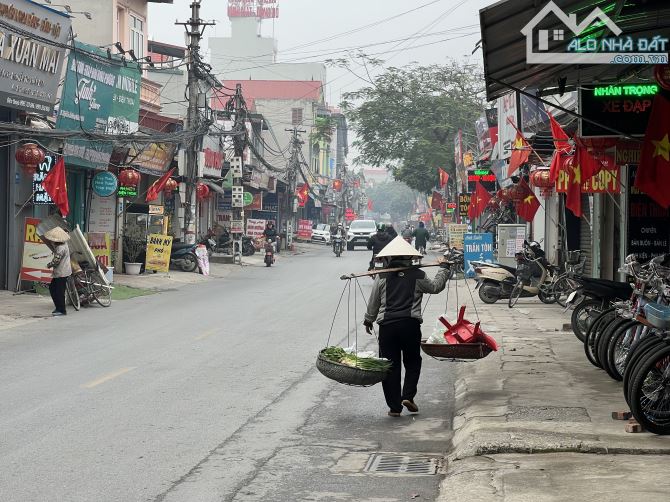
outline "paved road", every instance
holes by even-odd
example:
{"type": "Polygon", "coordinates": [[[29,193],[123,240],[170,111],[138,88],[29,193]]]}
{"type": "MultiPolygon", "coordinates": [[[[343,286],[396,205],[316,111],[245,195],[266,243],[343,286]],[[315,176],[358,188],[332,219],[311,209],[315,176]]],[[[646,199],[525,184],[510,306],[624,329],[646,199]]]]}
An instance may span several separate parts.
{"type": "MultiPolygon", "coordinates": [[[[275,268],[245,267],[228,278],[115,304],[109,309],[94,308],[0,333],[0,501],[177,501],[410,500],[416,496],[428,501],[435,498],[440,476],[381,476],[362,472],[372,453],[441,454],[449,447],[451,382],[445,366],[424,358],[424,373],[417,402],[423,407],[420,416],[388,419],[380,386],[364,389],[343,386],[324,378],[312,366],[318,350],[325,345],[333,313],[344,284],[338,278],[341,274],[366,268],[368,252],[348,252],[339,260],[327,249],[315,247],[302,256],[283,257],[275,268]]],[[[331,343],[347,341],[346,313],[338,318],[331,343]]],[[[359,344],[375,348],[374,340],[358,330],[359,344]]],[[[361,282],[366,294],[372,281],[361,282]]]]}

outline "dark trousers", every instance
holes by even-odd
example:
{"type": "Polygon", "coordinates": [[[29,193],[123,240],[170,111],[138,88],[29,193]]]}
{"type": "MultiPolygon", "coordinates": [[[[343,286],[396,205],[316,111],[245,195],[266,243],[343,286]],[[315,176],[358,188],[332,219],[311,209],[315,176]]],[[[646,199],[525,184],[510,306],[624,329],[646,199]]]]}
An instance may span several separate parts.
{"type": "Polygon", "coordinates": [[[49,288],[52,299],[55,306],[55,310],[64,314],[66,313],[66,305],[65,296],[67,280],[67,277],[61,277],[59,278],[53,278],[49,285],[49,288]]]}
{"type": "Polygon", "coordinates": [[[419,321],[414,319],[404,319],[379,326],[379,335],[380,357],[386,358],[392,361],[392,368],[386,379],[382,383],[383,390],[386,401],[391,411],[399,413],[402,409],[402,400],[413,400],[417,392],[417,387],[420,375],[422,360],[420,353],[421,333],[419,321]],[[401,391],[401,364],[404,364],[405,372],[404,384],[401,391]]]}

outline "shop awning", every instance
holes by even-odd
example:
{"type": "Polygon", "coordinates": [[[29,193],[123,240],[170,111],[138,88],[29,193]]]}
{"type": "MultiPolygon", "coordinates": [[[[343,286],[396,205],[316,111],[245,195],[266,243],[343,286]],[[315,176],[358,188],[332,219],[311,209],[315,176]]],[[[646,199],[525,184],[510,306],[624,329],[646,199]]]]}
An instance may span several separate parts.
{"type": "MultiPolygon", "coordinates": [[[[509,92],[508,84],[518,88],[537,89],[544,94],[556,94],[559,88],[573,89],[581,83],[603,83],[618,82],[641,72],[650,72],[650,65],[603,64],[527,64],[527,37],[520,31],[531,23],[535,29],[549,30],[549,51],[565,46],[574,36],[572,32],[552,11],[540,19],[534,19],[551,3],[547,0],[503,0],[481,10],[480,15],[487,98],[493,100],[509,92]],[[564,30],[564,42],[553,42],[554,30],[564,30]]],[[[554,4],[567,15],[575,14],[577,22],[581,22],[598,6],[623,31],[619,36],[637,39],[643,37],[651,39],[656,36],[670,38],[670,3],[666,0],[554,0],[554,4]]],[[[596,22],[586,34],[592,37],[614,37],[606,23],[596,22]]],[[[533,36],[534,52],[539,52],[537,36],[533,36]]]]}

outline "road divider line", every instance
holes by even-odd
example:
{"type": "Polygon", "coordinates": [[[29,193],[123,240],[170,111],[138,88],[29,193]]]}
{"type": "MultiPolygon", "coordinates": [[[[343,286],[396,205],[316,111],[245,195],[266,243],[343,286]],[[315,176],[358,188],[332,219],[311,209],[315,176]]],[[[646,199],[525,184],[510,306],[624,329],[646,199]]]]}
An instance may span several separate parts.
{"type": "Polygon", "coordinates": [[[82,388],[90,389],[107,382],[120,376],[136,369],[136,367],[129,367],[125,368],[122,368],[114,372],[104,375],[97,379],[91,381],[83,385],[82,384],[82,388]]]}
{"type": "Polygon", "coordinates": [[[207,338],[219,332],[220,328],[216,328],[207,331],[204,333],[200,335],[195,338],[195,341],[199,341],[207,338]]]}

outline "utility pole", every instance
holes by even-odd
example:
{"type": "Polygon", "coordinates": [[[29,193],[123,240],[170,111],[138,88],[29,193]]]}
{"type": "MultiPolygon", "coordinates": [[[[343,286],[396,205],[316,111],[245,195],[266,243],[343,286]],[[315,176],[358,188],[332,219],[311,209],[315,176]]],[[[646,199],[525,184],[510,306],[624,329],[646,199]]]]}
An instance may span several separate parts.
{"type": "Polygon", "coordinates": [[[232,209],[233,213],[232,218],[233,222],[237,222],[238,230],[241,225],[242,232],[233,232],[234,248],[233,254],[235,259],[239,259],[240,266],[242,263],[242,259],[244,227],[243,183],[244,167],[244,153],[247,141],[246,132],[246,116],[243,106],[242,88],[240,83],[236,84],[235,94],[233,98],[234,112],[234,121],[233,130],[236,134],[233,138],[235,157],[231,163],[231,169],[233,172],[233,194],[232,209]]]}
{"type": "MultiPolygon", "coordinates": [[[[191,17],[187,23],[175,23],[185,27],[189,42],[187,50],[188,72],[188,108],[186,122],[186,130],[192,131],[197,129],[201,124],[201,118],[198,107],[200,94],[200,75],[199,66],[201,61],[199,51],[204,27],[215,24],[202,21],[200,17],[201,0],[194,0],[191,4],[191,17]]],[[[198,177],[198,153],[201,147],[204,133],[195,136],[186,143],[185,150],[186,169],[184,174],[185,182],[181,183],[180,192],[184,194],[181,207],[177,212],[183,214],[183,227],[184,241],[188,243],[194,243],[196,238],[196,210],[197,206],[196,193],[196,184],[198,177]]]]}
{"type": "Polygon", "coordinates": [[[290,205],[290,216],[287,221],[287,227],[286,231],[287,237],[287,247],[292,247],[293,234],[296,224],[295,219],[298,207],[296,194],[297,186],[297,176],[299,171],[300,161],[300,153],[303,143],[298,134],[307,132],[296,127],[292,129],[285,129],[286,132],[292,132],[291,147],[291,155],[289,161],[287,172],[287,181],[289,189],[290,205]]]}

